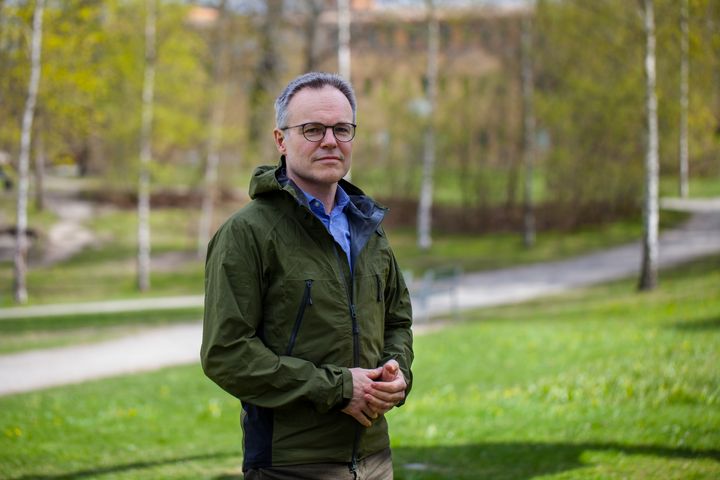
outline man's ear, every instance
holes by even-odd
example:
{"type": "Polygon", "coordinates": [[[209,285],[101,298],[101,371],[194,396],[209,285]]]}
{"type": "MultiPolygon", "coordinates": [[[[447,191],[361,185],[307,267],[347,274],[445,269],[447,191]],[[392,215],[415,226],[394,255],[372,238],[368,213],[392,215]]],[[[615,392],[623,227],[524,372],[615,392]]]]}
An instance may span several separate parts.
{"type": "Polygon", "coordinates": [[[273,132],[276,146],[278,150],[281,154],[286,154],[287,150],[285,142],[284,134],[281,130],[276,128],[273,132]]]}

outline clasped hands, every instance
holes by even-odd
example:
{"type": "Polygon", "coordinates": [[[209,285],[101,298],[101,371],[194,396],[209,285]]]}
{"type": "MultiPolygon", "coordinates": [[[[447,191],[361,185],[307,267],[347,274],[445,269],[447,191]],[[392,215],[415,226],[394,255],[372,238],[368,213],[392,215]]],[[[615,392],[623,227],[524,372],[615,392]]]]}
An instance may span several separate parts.
{"type": "Polygon", "coordinates": [[[397,361],[390,360],[382,366],[374,369],[350,368],[353,380],[353,396],[349,403],[342,411],[356,419],[361,424],[366,427],[370,427],[373,421],[390,410],[405,398],[405,392],[407,384],[397,361]]]}

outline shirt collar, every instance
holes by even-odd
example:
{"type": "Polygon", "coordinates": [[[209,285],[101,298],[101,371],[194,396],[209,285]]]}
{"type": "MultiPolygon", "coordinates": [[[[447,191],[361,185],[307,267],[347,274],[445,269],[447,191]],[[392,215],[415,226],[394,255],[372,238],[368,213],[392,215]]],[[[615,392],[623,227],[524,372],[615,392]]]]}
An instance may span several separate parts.
{"type": "MultiPolygon", "coordinates": [[[[350,197],[339,184],[337,187],[335,198],[335,204],[330,214],[340,211],[343,211],[350,202],[350,197]]],[[[320,214],[327,215],[324,210],[322,203],[313,196],[301,189],[312,211],[320,214]]]]}

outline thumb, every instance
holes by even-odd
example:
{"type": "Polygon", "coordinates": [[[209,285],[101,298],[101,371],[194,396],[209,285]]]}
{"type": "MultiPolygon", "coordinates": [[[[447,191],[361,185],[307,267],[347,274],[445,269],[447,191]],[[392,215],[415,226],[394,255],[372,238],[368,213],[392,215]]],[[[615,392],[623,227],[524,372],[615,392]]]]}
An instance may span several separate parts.
{"type": "Polygon", "coordinates": [[[378,379],[378,378],[382,376],[383,372],[383,367],[378,367],[376,368],[367,370],[367,377],[372,380],[378,379]]]}
{"type": "Polygon", "coordinates": [[[397,374],[399,367],[398,362],[391,360],[382,367],[383,379],[391,380],[394,379],[397,374]]]}

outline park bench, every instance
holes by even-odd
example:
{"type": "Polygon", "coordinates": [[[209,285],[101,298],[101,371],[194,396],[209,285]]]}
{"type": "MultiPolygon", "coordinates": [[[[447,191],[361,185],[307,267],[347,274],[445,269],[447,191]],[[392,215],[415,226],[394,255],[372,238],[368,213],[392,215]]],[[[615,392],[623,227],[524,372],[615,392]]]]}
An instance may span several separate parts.
{"type": "Polygon", "coordinates": [[[459,292],[459,287],[463,272],[461,267],[457,266],[446,266],[427,270],[423,276],[416,282],[413,281],[411,272],[405,274],[408,284],[412,285],[411,290],[411,296],[418,309],[415,318],[418,323],[427,323],[430,319],[430,302],[446,301],[448,304],[448,309],[455,319],[460,318],[459,292]]]}

